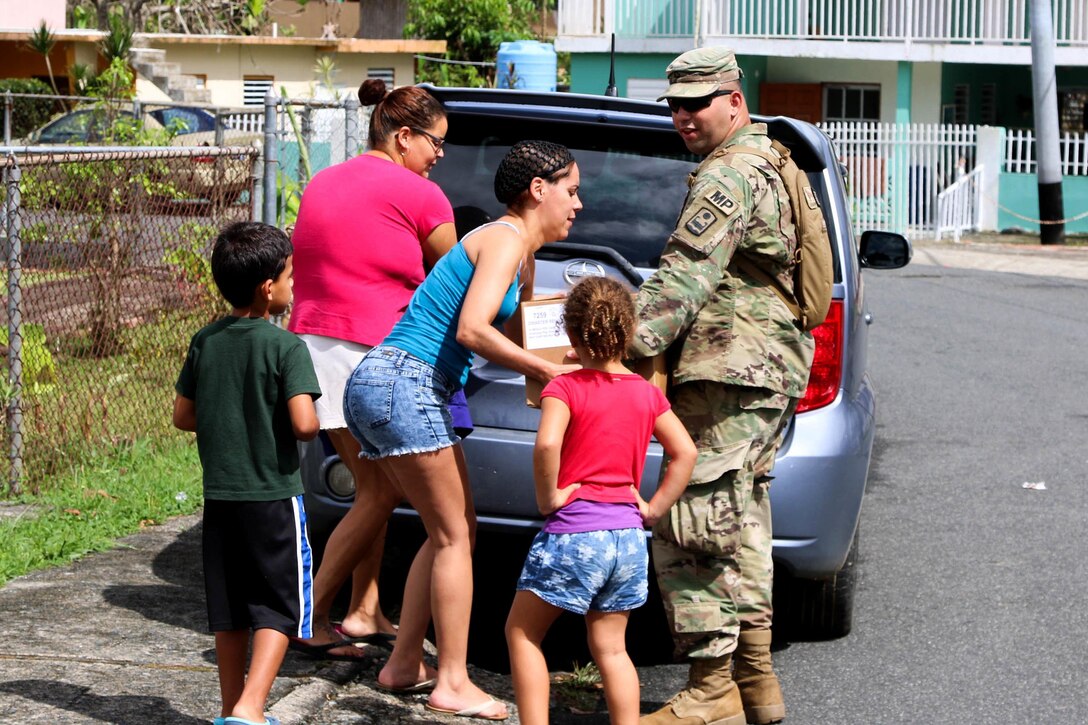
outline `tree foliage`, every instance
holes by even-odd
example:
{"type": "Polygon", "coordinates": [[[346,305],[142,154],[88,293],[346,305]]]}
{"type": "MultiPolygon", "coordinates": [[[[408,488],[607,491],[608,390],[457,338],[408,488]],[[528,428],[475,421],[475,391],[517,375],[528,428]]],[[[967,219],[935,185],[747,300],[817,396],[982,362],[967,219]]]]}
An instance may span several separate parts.
{"type": "Polygon", "coordinates": [[[269,22],[267,0],[145,0],[78,0],[70,2],[72,27],[95,27],[101,30],[108,30],[112,16],[121,16],[134,28],[144,32],[160,32],[194,34],[259,34],[265,30],[269,22]]]}
{"type": "MultiPolygon", "coordinates": [[[[539,18],[540,0],[409,0],[407,21],[404,31],[405,38],[445,40],[447,44],[446,58],[453,60],[494,63],[501,42],[533,38],[533,23],[539,18]]],[[[431,62],[420,62],[419,79],[446,85],[466,85],[471,86],[494,85],[494,67],[454,65],[431,62]]]]}
{"type": "Polygon", "coordinates": [[[82,0],[71,3],[73,23],[87,24],[93,16],[96,29],[105,31],[109,30],[111,15],[121,15],[132,28],[142,28],[146,7],[151,0],[82,0]]]}

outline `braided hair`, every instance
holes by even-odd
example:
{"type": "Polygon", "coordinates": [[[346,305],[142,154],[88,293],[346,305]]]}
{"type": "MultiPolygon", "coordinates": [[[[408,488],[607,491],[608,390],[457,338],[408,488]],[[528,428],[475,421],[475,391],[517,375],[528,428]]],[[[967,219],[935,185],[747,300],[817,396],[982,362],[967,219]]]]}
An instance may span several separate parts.
{"type": "Polygon", "coordinates": [[[376,78],[370,78],[363,81],[358,91],[360,102],[363,106],[374,106],[370,116],[369,141],[371,148],[381,148],[386,142],[387,138],[403,127],[427,129],[446,116],[446,111],[437,99],[421,88],[414,86],[403,86],[388,92],[384,81],[376,78]]]}
{"type": "Polygon", "coordinates": [[[564,324],[571,341],[585,348],[592,360],[608,361],[622,358],[635,329],[635,313],[631,294],[616,280],[605,277],[588,277],[576,284],[569,294],[564,306],[564,324]]]}
{"type": "Polygon", "coordinates": [[[499,164],[494,181],[494,189],[497,200],[501,203],[508,206],[514,205],[520,196],[528,190],[534,178],[540,178],[549,183],[554,183],[569,174],[574,158],[570,151],[564,145],[538,140],[517,142],[507,153],[499,164]]]}

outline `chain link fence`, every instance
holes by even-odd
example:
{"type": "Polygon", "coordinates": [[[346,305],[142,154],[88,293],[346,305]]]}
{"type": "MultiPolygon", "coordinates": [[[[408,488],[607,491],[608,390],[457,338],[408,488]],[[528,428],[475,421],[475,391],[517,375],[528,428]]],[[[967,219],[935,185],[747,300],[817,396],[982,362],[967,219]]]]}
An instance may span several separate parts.
{"type": "Polygon", "coordinates": [[[363,152],[367,148],[370,107],[361,107],[354,95],[341,99],[282,98],[270,93],[266,98],[263,125],[263,157],[265,161],[262,187],[273,191],[264,196],[259,215],[262,221],[285,228],[293,224],[304,189],[311,177],[326,167],[342,162],[363,152]]]}
{"type": "Polygon", "coordinates": [[[229,311],[215,289],[208,262],[212,242],[223,224],[252,218],[259,151],[251,147],[151,148],[33,147],[0,149],[0,249],[5,286],[0,312],[0,396],[5,412],[5,458],[9,469],[2,485],[5,494],[33,493],[53,475],[85,460],[97,450],[141,438],[171,435],[170,416],[174,384],[191,335],[201,326],[229,311]]]}
{"type": "Polygon", "coordinates": [[[170,146],[254,146],[263,149],[262,158],[270,160],[260,176],[253,197],[257,219],[286,229],[293,223],[304,188],[313,175],[323,169],[357,155],[367,148],[370,107],[361,107],[355,94],[339,98],[288,98],[269,92],[263,106],[236,108],[169,102],[132,100],[116,101],[77,96],[60,96],[4,92],[0,96],[3,108],[3,144],[96,144],[115,118],[138,119],[146,130],[171,128],[175,135],[169,140],[170,146]]]}
{"type": "Polygon", "coordinates": [[[0,94],[2,105],[2,136],[4,145],[96,143],[109,125],[103,121],[119,118],[138,120],[150,129],[171,130],[178,145],[249,145],[258,139],[263,129],[264,108],[260,107],[227,107],[196,103],[131,99],[109,99],[85,96],[29,94],[6,91],[0,94]]]}
{"type": "Polygon", "coordinates": [[[0,402],[4,409],[3,457],[8,471],[0,476],[0,497],[37,492],[50,478],[92,458],[99,451],[141,438],[177,435],[169,424],[174,382],[193,331],[229,311],[213,286],[209,262],[211,244],[224,223],[253,218],[290,228],[307,182],[319,171],[365,150],[370,108],[360,108],[357,98],[329,99],[267,97],[263,108],[234,109],[137,102],[117,106],[118,112],[161,127],[177,119],[189,126],[165,147],[60,146],[61,142],[96,143],[93,124],[105,105],[84,106],[85,99],[6,93],[2,94],[4,140],[17,145],[0,147],[0,263],[5,283],[0,308],[0,402]],[[84,119],[71,140],[47,139],[53,145],[21,146],[38,140],[30,133],[49,118],[54,136],[83,115],[84,119]],[[206,113],[189,118],[195,108],[206,113]]]}

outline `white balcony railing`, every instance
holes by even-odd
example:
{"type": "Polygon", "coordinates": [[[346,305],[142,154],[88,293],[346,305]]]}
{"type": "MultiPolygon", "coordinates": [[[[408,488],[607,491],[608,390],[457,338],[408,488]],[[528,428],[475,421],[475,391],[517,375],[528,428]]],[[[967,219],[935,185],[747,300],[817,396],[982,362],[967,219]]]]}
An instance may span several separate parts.
{"type": "MultiPolygon", "coordinates": [[[[740,38],[896,42],[1030,45],[1029,13],[1031,0],[559,0],[558,29],[559,37],[604,36],[614,33],[620,38],[725,37],[740,38]]],[[[1084,0],[1052,0],[1055,38],[1058,45],[1088,46],[1088,3],[1084,0]]]]}

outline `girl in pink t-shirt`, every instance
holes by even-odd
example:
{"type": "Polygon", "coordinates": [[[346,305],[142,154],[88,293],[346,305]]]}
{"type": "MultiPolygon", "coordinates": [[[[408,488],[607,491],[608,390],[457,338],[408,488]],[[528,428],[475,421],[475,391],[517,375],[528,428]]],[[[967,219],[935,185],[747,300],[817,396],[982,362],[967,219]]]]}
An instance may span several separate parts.
{"type": "Polygon", "coordinates": [[[625,649],[625,632],[630,611],[646,602],[648,587],[648,557],[643,526],[654,525],[684,491],[696,459],[695,445],[659,390],[621,364],[635,321],[632,298],[619,282],[606,278],[587,278],[573,288],[564,306],[566,332],[584,368],[552,379],[541,394],[542,415],[534,452],[534,472],[538,508],[547,518],[528,555],[505,628],[520,721],[526,725],[548,722],[549,678],[541,643],[552,623],[565,610],[585,615],[589,648],[601,673],[612,725],[639,721],[639,677],[625,649]],[[667,454],[668,463],[655,495],[647,502],[637,492],[651,435],[656,436],[667,454]]]}

